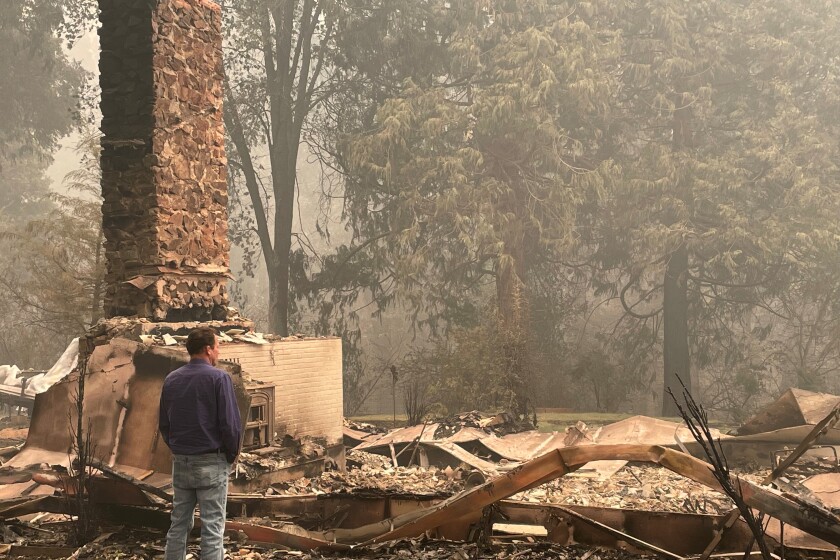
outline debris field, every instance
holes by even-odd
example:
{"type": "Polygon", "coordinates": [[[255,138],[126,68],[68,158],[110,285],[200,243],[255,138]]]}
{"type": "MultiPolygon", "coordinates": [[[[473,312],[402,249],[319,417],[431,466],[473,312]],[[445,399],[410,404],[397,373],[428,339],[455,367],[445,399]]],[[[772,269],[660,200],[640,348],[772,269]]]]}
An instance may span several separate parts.
{"type": "MultiPolygon", "coordinates": [[[[327,460],[321,472],[278,478],[276,474],[325,453],[317,442],[284,438],[268,448],[242,454],[231,477],[247,477],[251,490],[238,493],[232,483],[226,548],[230,558],[541,558],[547,556],[580,560],[626,559],[640,556],[678,558],[741,554],[753,545],[752,535],[728,497],[721,492],[711,469],[678,424],[639,416],[594,430],[580,423],[551,435],[515,426],[506,415],[478,417],[472,414],[382,433],[362,425],[345,423],[345,468],[327,460]]],[[[0,427],[7,459],[0,472],[1,553],[10,558],[162,558],[170,489],[163,477],[116,465],[96,464],[84,493],[101,532],[91,543],[72,547],[72,529],[77,513],[69,496],[78,491],[70,470],[59,464],[15,465],[15,451],[26,448],[26,415],[8,417],[0,427]]],[[[780,423],[779,417],[792,399],[805,406],[837,397],[790,391],[774,404],[773,430],[740,436],[717,434],[733,465],[731,473],[749,507],[766,515],[765,539],[776,556],[834,557],[840,543],[840,523],[833,494],[840,480],[835,449],[840,442],[833,426],[840,414],[835,402],[814,424],[802,423],[802,415],[780,423]],[[799,440],[781,441],[780,435],[805,433],[799,440]]],[[[198,535],[191,540],[191,553],[198,558],[198,535]]],[[[751,420],[753,428],[767,411],[751,420]]]]}

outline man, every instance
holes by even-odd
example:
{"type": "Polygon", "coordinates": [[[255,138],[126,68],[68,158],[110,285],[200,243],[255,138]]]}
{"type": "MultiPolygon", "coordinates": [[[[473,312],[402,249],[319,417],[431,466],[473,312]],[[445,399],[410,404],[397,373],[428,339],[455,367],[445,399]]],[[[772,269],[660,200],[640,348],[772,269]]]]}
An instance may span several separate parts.
{"type": "Polygon", "coordinates": [[[167,534],[165,560],[185,560],[188,535],[193,528],[195,507],[198,503],[201,517],[201,560],[222,560],[224,555],[223,540],[229,470],[238,453],[242,430],[241,420],[231,378],[227,373],[215,367],[219,353],[218,341],[212,328],[201,327],[188,334],[186,346],[191,359],[188,364],[172,372],[166,377],[161,394],[159,424],[160,433],[173,454],[173,481],[174,495],[170,529],[167,534]]]}

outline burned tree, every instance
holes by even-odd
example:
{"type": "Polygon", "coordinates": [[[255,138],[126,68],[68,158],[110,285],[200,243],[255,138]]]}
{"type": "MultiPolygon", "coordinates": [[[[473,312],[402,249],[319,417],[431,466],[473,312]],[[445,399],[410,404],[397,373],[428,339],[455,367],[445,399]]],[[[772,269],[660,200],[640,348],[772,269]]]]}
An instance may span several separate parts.
{"type": "Polygon", "coordinates": [[[727,459],[721,447],[720,442],[713,437],[708,421],[708,417],[703,407],[697,403],[681,379],[677,376],[678,380],[682,386],[682,401],[676,397],[670,387],[667,390],[674,404],[694,438],[700,446],[712,466],[712,474],[719,484],[722,490],[735,504],[737,509],[752,532],[764,560],[772,560],[772,556],[764,537],[763,514],[756,515],[745,499],[742,490],[741,480],[731,475],[727,459]]]}

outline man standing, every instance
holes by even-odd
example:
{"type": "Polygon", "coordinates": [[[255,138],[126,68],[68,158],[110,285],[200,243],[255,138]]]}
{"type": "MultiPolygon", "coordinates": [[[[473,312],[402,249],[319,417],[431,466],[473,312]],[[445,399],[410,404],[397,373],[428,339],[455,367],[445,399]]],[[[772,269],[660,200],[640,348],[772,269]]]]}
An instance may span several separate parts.
{"type": "Polygon", "coordinates": [[[224,555],[223,540],[229,470],[238,453],[242,430],[241,420],[232,381],[227,373],[215,367],[219,353],[218,341],[212,328],[202,327],[191,332],[187,338],[186,347],[191,359],[188,364],[170,373],[166,378],[161,392],[159,426],[162,437],[173,453],[173,481],[174,495],[170,529],[167,534],[165,560],[185,560],[188,535],[193,528],[195,507],[198,503],[201,517],[201,560],[222,560],[224,555]]]}

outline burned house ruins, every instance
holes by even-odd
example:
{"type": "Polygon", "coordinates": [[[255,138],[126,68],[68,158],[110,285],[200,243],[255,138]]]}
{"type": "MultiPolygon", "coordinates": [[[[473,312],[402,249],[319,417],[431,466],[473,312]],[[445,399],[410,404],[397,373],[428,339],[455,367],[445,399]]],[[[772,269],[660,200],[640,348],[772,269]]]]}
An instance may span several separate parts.
{"type": "MultiPolygon", "coordinates": [[[[267,474],[273,481],[322,471],[327,463],[343,467],[341,341],[336,338],[276,337],[255,332],[255,326],[228,306],[229,246],[227,235],[227,194],[224,138],[221,15],[219,6],[208,0],[100,0],[103,222],[107,268],[104,319],[80,337],[78,369],[35,398],[28,442],[8,466],[24,468],[32,464],[70,465],[73,443],[67,426],[77,423],[72,396],[81,374],[86,380],[84,415],[104,467],[138,476],[148,485],[168,485],[172,457],[157,432],[158,402],[163,379],[188,359],[183,343],[189,331],[202,324],[219,331],[221,366],[231,374],[238,392],[245,430],[243,449],[278,457],[267,474]],[[312,441],[318,451],[303,457],[275,442],[281,440],[312,441]]],[[[240,488],[261,484],[250,476],[243,479],[240,488]]],[[[20,491],[17,487],[1,487],[0,497],[20,491]]],[[[45,491],[28,487],[28,493],[45,491]]]]}
{"type": "MultiPolygon", "coordinates": [[[[251,454],[237,465],[232,480],[227,531],[258,547],[343,552],[357,547],[427,538],[534,544],[537,535],[544,544],[610,546],[680,560],[690,555],[708,560],[716,550],[731,554],[753,546],[754,538],[736,510],[705,510],[706,497],[697,487],[721,492],[721,482],[674,422],[635,417],[588,432],[582,421],[563,432],[498,434],[491,429],[506,425],[504,417],[413,426],[381,435],[343,429],[341,339],[334,338],[276,337],[255,332],[254,325],[229,307],[227,282],[230,277],[222,90],[221,11],[211,0],[101,0],[102,160],[103,219],[107,265],[106,318],[81,337],[78,368],[36,397],[26,444],[9,452],[0,474],[0,523],[43,511],[77,515],[66,495],[82,495],[123,526],[166,528],[170,498],[170,455],[157,430],[158,397],[165,375],[185,362],[184,335],[201,323],[220,331],[222,365],[234,379],[246,430],[243,446],[251,454]],[[578,485],[554,486],[556,493],[610,479],[629,466],[659,466],[695,483],[695,502],[702,497],[704,509],[678,513],[586,504],[548,503],[545,495],[528,501],[526,493],[565,477],[578,485]],[[355,493],[344,491],[344,441],[354,440],[354,456],[371,480],[399,474],[442,482],[458,491],[422,495],[394,492],[355,493]],[[84,412],[94,445],[94,474],[83,487],[72,475],[74,407],[71,403],[80,378],[86,380],[84,412]],[[299,442],[289,454],[281,439],[299,442]],[[288,481],[305,476],[296,488],[288,481]],[[328,462],[338,468],[323,473],[328,462]]],[[[826,497],[836,492],[837,476],[820,478],[810,494],[790,484],[772,486],[754,477],[733,476],[746,506],[774,519],[766,533],[774,551],[801,549],[813,557],[834,558],[840,545],[840,518],[826,497]]],[[[765,462],[787,443],[798,442],[801,455],[816,439],[840,448],[840,405],[821,396],[793,394],[749,425],[750,433],[735,439],[715,433],[726,454],[765,462]]],[[[656,501],[655,489],[630,472],[643,488],[620,487],[621,499],[656,501]]],[[[80,549],[64,556],[81,557],[80,549]]]]}

